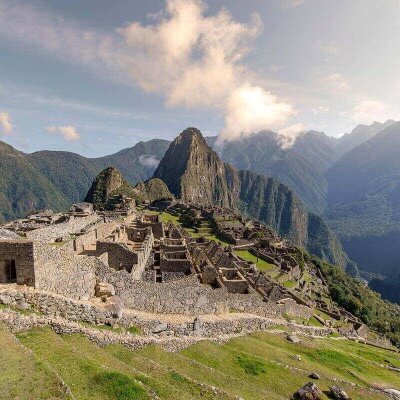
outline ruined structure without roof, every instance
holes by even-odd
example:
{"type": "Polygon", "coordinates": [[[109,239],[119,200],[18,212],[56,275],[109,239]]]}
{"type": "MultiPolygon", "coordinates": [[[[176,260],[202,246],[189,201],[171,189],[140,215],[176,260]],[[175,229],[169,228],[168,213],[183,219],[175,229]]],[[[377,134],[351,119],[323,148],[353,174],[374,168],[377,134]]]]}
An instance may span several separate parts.
{"type": "Polygon", "coordinates": [[[355,317],[325,303],[322,298],[327,288],[321,275],[316,271],[301,264],[298,260],[298,250],[279,237],[271,230],[256,221],[249,220],[221,208],[173,202],[160,204],[169,221],[165,223],[153,205],[152,211],[125,210],[122,214],[118,208],[111,212],[95,212],[87,203],[74,205],[66,214],[43,213],[7,224],[7,233],[0,241],[0,289],[13,288],[26,296],[62,296],[66,302],[79,301],[91,306],[91,311],[80,316],[84,320],[111,323],[122,322],[124,313],[145,312],[156,315],[165,314],[192,316],[196,318],[200,315],[223,315],[230,312],[249,313],[256,316],[254,329],[260,329],[260,318],[280,318],[284,315],[306,319],[310,318],[318,308],[334,319],[345,319],[361,330],[362,325],[355,317]],[[196,235],[191,235],[176,219],[191,226],[196,235]],[[262,271],[258,268],[259,259],[270,269],[262,271]],[[216,236],[207,239],[206,229],[212,229],[216,236]],[[30,287],[33,292],[26,292],[25,287],[30,287]],[[242,252],[248,255],[247,259],[241,257],[242,252]]]}

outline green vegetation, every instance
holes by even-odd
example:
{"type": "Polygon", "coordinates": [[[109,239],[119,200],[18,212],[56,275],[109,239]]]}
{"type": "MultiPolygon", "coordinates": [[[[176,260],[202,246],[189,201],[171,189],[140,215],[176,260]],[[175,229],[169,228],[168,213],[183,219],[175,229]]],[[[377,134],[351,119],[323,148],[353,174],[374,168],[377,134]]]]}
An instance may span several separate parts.
{"type": "Polygon", "coordinates": [[[169,192],[168,188],[162,180],[155,178],[153,178],[144,182],[140,182],[135,186],[133,195],[138,203],[140,204],[146,201],[151,202],[158,200],[169,200],[173,198],[173,195],[169,192]]]}
{"type": "Polygon", "coordinates": [[[400,347],[400,306],[388,302],[381,299],[380,295],[370,289],[361,282],[351,277],[341,269],[316,259],[313,259],[314,263],[319,267],[329,287],[332,298],[341,306],[358,317],[371,328],[381,334],[385,335],[391,339],[394,344],[400,347]]]}
{"type": "Polygon", "coordinates": [[[193,399],[220,400],[232,400],[237,396],[248,400],[287,399],[301,386],[308,381],[310,372],[318,372],[321,377],[317,385],[324,391],[334,384],[334,377],[360,386],[340,383],[353,400],[384,400],[379,393],[366,390],[371,386],[394,387],[399,383],[397,373],[388,369],[388,365],[399,366],[399,354],[346,340],[302,338],[299,344],[289,343],[283,334],[258,333],[234,339],[222,345],[203,341],[177,353],[168,352],[154,346],[148,346],[138,350],[131,350],[120,345],[99,347],[81,335],[58,335],[47,328],[35,329],[17,335],[20,343],[8,332],[0,327],[0,359],[2,370],[0,377],[0,394],[2,399],[68,399],[61,387],[61,380],[70,388],[73,398],[89,400],[118,399],[148,399],[155,396],[168,400],[189,400],[193,399]],[[301,355],[302,360],[298,361],[296,355],[301,355]],[[27,351],[24,346],[33,352],[27,351]]]}
{"type": "Polygon", "coordinates": [[[137,325],[133,325],[128,328],[127,329],[128,332],[135,335],[139,335],[141,334],[141,330],[140,327],[136,326],[137,325]]]}
{"type": "Polygon", "coordinates": [[[57,376],[45,363],[37,359],[34,354],[29,352],[16,340],[15,336],[6,330],[4,326],[0,325],[0,364],[1,368],[0,379],[0,399],[27,399],[66,399],[69,397],[62,392],[60,379],[57,376]]]}
{"type": "Polygon", "coordinates": [[[284,318],[288,321],[295,321],[297,324],[304,325],[319,327],[321,327],[324,325],[320,322],[313,316],[307,319],[308,318],[304,318],[295,316],[288,314],[283,314],[284,318]]]}
{"type": "Polygon", "coordinates": [[[121,400],[148,399],[146,391],[131,377],[115,372],[103,372],[93,376],[92,385],[94,391],[101,391],[112,399],[121,400]]]}
{"type": "Polygon", "coordinates": [[[267,372],[266,368],[265,363],[262,362],[256,359],[252,359],[248,356],[242,355],[244,356],[239,356],[237,357],[237,361],[238,365],[246,372],[244,373],[255,376],[259,375],[264,374],[267,372]]]}
{"type": "Polygon", "coordinates": [[[276,269],[276,266],[263,260],[260,258],[258,258],[252,254],[249,250],[235,250],[235,254],[244,260],[256,263],[257,267],[262,271],[273,270],[271,269],[276,269]]]}
{"type": "Polygon", "coordinates": [[[111,210],[115,208],[115,197],[123,195],[134,198],[134,192],[132,186],[125,180],[120,172],[114,167],[108,167],[98,174],[92,184],[86,196],[85,201],[92,203],[96,210],[105,210],[103,209],[111,210]]]}

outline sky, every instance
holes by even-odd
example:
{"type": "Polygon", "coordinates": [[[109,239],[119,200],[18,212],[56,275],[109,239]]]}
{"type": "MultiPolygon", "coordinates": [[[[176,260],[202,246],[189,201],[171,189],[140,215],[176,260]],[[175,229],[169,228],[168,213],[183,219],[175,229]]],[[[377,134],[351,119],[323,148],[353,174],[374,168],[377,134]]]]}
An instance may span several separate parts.
{"type": "Polygon", "coordinates": [[[153,138],[171,139],[189,126],[196,126],[206,135],[220,135],[221,140],[234,140],[264,129],[272,129],[290,141],[303,130],[317,130],[338,137],[360,124],[400,118],[400,0],[199,0],[29,0],[0,0],[0,139],[27,153],[43,149],[72,151],[91,157],[105,155],[153,138]]]}

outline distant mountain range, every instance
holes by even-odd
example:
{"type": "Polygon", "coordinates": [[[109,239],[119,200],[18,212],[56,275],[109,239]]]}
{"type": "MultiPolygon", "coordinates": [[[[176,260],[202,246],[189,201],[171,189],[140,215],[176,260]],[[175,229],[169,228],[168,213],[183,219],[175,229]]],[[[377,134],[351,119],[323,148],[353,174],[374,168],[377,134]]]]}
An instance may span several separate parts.
{"type": "MultiPolygon", "coordinates": [[[[292,189],[291,193],[293,208],[296,202],[302,203],[311,215],[320,215],[339,238],[350,257],[364,270],[397,279],[400,265],[400,178],[400,124],[390,120],[383,124],[359,125],[352,132],[337,139],[328,136],[321,132],[309,131],[299,136],[291,148],[281,149],[278,134],[269,131],[261,132],[238,141],[229,142],[219,146],[216,137],[209,137],[205,140],[216,152],[216,157],[236,167],[224,165],[224,175],[215,174],[217,191],[213,192],[213,196],[228,196],[222,201],[227,203],[239,200],[242,210],[261,219],[264,210],[261,199],[268,197],[268,193],[284,193],[283,187],[292,189]],[[233,196],[227,188],[237,190],[233,196]],[[235,168],[254,172],[240,172],[235,168]]],[[[25,154],[0,141],[0,222],[24,216],[30,211],[46,208],[57,210],[65,209],[73,202],[82,201],[97,174],[109,166],[115,166],[132,186],[151,177],[171,143],[157,138],[100,158],[86,158],[70,152],[43,151],[25,154]]],[[[276,221],[267,221],[284,233],[281,210],[275,209],[276,221]]],[[[214,167],[218,168],[222,165],[215,160],[214,167]]],[[[287,234],[294,225],[288,224],[287,234]]],[[[170,165],[178,170],[181,165],[170,165]]]]}
{"type": "Polygon", "coordinates": [[[400,266],[400,122],[385,129],[372,138],[351,150],[344,155],[327,171],[328,189],[327,201],[328,205],[325,215],[331,226],[341,239],[343,244],[350,256],[364,269],[370,272],[378,272],[387,276],[395,277],[399,274],[400,266]]]}
{"type": "Polygon", "coordinates": [[[150,177],[167,149],[169,142],[164,140],[157,139],[146,142],[140,142],[131,148],[124,149],[117,153],[102,158],[86,158],[74,153],[55,151],[42,151],[29,154],[23,153],[4,143],[0,142],[0,209],[0,221],[6,221],[24,216],[28,213],[38,209],[49,208],[58,211],[66,209],[74,202],[82,201],[97,174],[109,166],[116,166],[128,181],[133,184],[150,177]]]}

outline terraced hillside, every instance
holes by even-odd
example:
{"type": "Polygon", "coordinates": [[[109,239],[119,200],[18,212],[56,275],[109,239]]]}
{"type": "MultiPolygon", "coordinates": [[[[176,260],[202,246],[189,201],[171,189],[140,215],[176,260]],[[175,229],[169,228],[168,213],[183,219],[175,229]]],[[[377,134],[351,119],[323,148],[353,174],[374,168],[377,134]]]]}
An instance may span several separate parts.
{"type": "Polygon", "coordinates": [[[321,378],[315,383],[326,393],[332,385],[339,385],[355,400],[390,399],[377,388],[399,388],[399,373],[387,367],[391,366],[400,367],[399,354],[349,341],[332,338],[316,339],[301,337],[301,342],[297,344],[288,342],[284,335],[275,333],[258,333],[233,339],[225,344],[202,341],[177,353],[168,352],[158,347],[150,346],[137,350],[131,350],[120,345],[100,347],[79,335],[59,335],[47,328],[39,328],[14,335],[0,325],[0,363],[2,371],[0,375],[0,398],[5,399],[114,399],[118,400],[137,399],[234,399],[238,396],[243,399],[288,399],[300,387],[311,379],[307,376],[315,371],[321,378]]]}

